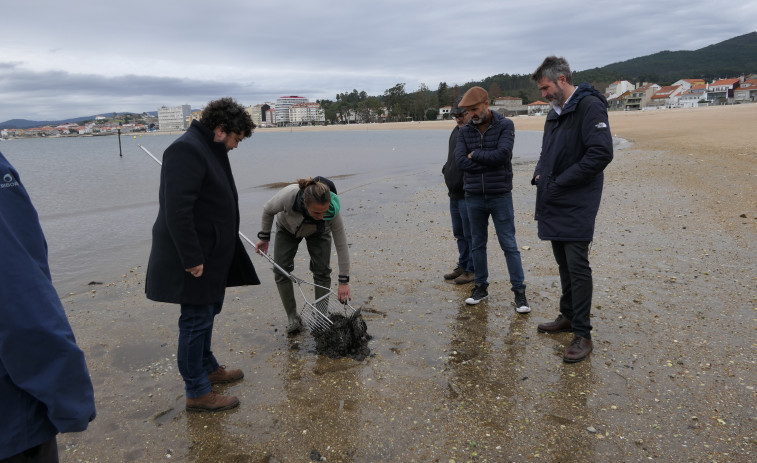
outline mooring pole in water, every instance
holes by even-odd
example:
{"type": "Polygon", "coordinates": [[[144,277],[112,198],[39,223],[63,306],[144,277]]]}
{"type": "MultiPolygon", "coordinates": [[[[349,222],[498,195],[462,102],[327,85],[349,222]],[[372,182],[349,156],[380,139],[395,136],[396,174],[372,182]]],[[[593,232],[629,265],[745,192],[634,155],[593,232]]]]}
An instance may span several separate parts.
{"type": "Polygon", "coordinates": [[[121,139],[121,130],[119,127],[117,130],[119,145],[119,156],[122,157],[121,139]]]}

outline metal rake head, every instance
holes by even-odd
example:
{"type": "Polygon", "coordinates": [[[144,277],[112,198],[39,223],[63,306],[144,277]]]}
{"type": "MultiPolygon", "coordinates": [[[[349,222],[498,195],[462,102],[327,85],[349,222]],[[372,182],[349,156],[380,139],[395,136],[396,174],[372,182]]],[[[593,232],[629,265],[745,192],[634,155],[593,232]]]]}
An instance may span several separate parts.
{"type": "Polygon", "coordinates": [[[311,303],[306,299],[300,315],[304,324],[311,332],[316,331],[321,331],[329,329],[334,325],[330,317],[340,314],[349,318],[359,312],[359,311],[346,302],[343,303],[338,301],[338,297],[333,291],[329,291],[326,295],[322,296],[311,303]]]}

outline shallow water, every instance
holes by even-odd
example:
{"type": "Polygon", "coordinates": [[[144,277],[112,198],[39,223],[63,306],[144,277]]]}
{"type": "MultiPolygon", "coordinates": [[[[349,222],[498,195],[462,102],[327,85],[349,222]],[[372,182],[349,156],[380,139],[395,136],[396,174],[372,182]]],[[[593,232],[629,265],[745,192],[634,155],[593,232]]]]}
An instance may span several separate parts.
{"type": "MultiPolygon", "coordinates": [[[[107,282],[118,278],[131,268],[146,265],[151,239],[151,230],[157,211],[157,194],[160,167],[139,148],[139,143],[160,159],[165,148],[176,139],[176,135],[145,134],[138,136],[121,136],[122,156],[119,156],[118,136],[21,139],[4,141],[0,149],[19,172],[37,210],[48,242],[53,280],[60,294],[85,291],[89,282],[107,282]]],[[[240,198],[241,231],[249,236],[255,236],[258,230],[262,205],[274,192],[269,185],[317,175],[334,178],[346,209],[366,195],[385,202],[411,193],[402,177],[421,172],[442,183],[441,168],[446,159],[449,132],[437,130],[286,132],[267,132],[260,130],[229,154],[240,198]],[[368,186],[384,181],[387,185],[378,192],[368,186]]],[[[515,156],[519,159],[532,159],[539,155],[540,132],[519,132],[516,137],[515,156]]]]}

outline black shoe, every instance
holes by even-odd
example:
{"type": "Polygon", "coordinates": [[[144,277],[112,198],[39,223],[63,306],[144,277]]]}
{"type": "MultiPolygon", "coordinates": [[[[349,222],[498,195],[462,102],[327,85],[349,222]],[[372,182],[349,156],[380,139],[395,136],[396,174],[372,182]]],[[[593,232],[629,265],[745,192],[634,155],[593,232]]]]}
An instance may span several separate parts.
{"type": "Polygon", "coordinates": [[[471,296],[465,300],[465,303],[471,305],[475,305],[488,297],[487,286],[483,284],[476,284],[472,291],[471,296]]]}
{"type": "Polygon", "coordinates": [[[525,290],[514,290],[515,298],[514,296],[515,308],[516,312],[523,314],[528,313],[532,310],[529,305],[525,294],[525,290]]]}

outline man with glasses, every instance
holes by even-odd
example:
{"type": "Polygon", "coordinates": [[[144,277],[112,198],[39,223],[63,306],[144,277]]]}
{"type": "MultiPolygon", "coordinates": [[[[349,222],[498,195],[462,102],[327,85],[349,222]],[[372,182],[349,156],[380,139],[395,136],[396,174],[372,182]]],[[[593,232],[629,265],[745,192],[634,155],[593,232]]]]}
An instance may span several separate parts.
{"type": "Polygon", "coordinates": [[[226,287],[260,284],[254,267],[238,235],[240,222],[238,196],[231,169],[228,153],[243,140],[250,137],[255,126],[245,108],[229,97],[210,102],[203,110],[199,121],[193,121],[188,130],[164,151],[160,180],[158,215],[152,230],[152,246],[147,269],[145,288],[147,297],[153,301],[180,304],[179,333],[177,359],[180,373],[185,383],[187,412],[212,412],[230,409],[239,405],[238,398],[215,393],[211,385],[238,381],[244,377],[242,370],[229,370],[218,364],[211,348],[214,319],[221,312],[226,287]]]}
{"type": "Polygon", "coordinates": [[[454,118],[456,122],[449,139],[448,158],[442,169],[443,176],[447,187],[450,201],[450,211],[453,235],[456,240],[459,254],[456,268],[451,272],[444,275],[444,280],[451,280],[456,284],[466,284],[474,281],[474,268],[471,256],[471,239],[470,228],[463,186],[463,173],[458,168],[455,161],[455,151],[459,131],[468,121],[464,110],[458,106],[462,98],[458,98],[452,107],[450,113],[454,118]]]}
{"type": "Polygon", "coordinates": [[[475,285],[470,296],[465,302],[473,306],[488,297],[488,278],[487,255],[488,221],[491,216],[500,246],[504,252],[515,303],[515,310],[519,313],[528,313],[531,309],[527,302],[521,258],[516,242],[512,196],[512,150],[514,142],[514,123],[498,113],[489,110],[489,96],[485,89],[476,86],[467,91],[458,105],[465,108],[470,121],[460,129],[455,154],[457,166],[464,172],[464,187],[472,239],[472,255],[475,272],[475,285]]]}

